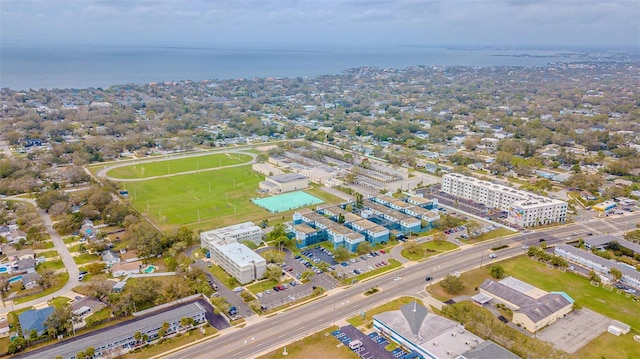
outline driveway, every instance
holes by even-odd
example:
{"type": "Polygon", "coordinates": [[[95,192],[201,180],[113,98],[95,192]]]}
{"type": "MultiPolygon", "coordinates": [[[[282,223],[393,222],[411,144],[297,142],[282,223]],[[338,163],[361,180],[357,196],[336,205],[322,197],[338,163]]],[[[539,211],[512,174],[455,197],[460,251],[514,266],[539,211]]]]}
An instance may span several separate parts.
{"type": "Polygon", "coordinates": [[[217,291],[220,296],[225,298],[231,306],[235,306],[238,310],[238,313],[244,317],[248,317],[254,314],[249,305],[245,303],[241,297],[231,289],[229,288],[215,277],[208,269],[208,262],[202,259],[197,259],[192,266],[194,267],[201,268],[211,282],[212,285],[217,285],[218,289],[217,291]]]}

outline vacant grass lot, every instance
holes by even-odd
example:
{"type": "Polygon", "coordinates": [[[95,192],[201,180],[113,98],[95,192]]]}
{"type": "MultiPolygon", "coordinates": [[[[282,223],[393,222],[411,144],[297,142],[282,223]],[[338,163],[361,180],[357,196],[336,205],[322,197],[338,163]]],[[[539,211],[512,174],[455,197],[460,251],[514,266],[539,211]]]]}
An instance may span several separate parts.
{"type": "Polygon", "coordinates": [[[547,291],[563,291],[568,294],[580,305],[591,309],[610,318],[624,322],[636,329],[640,329],[640,302],[635,302],[621,294],[598,287],[592,286],[588,280],[571,272],[562,272],[558,270],[549,268],[545,265],[523,256],[512,260],[501,263],[507,274],[539,287],[547,291]]]}
{"type": "Polygon", "coordinates": [[[181,158],[166,160],[159,159],[154,162],[141,163],[115,168],[107,172],[107,175],[116,179],[127,179],[146,178],[170,174],[209,169],[250,162],[252,157],[248,155],[233,153],[228,154],[212,154],[204,156],[200,156],[181,158]]]}
{"type": "Polygon", "coordinates": [[[494,230],[469,239],[460,239],[462,243],[469,244],[476,243],[485,241],[489,240],[512,234],[515,232],[503,228],[499,228],[494,230]]]}
{"type": "Polygon", "coordinates": [[[432,241],[420,244],[421,250],[417,253],[410,253],[404,249],[401,253],[401,255],[407,259],[415,261],[427,258],[457,248],[455,244],[448,242],[444,241],[439,243],[432,241]]]}
{"type": "Polygon", "coordinates": [[[342,359],[359,358],[357,354],[349,349],[347,346],[342,345],[330,335],[331,331],[337,329],[337,327],[332,327],[329,329],[316,333],[301,340],[290,344],[286,346],[287,356],[283,355],[283,347],[260,357],[260,359],[276,359],[281,358],[296,359],[317,358],[321,357],[326,358],[342,359]]]}
{"type": "Polygon", "coordinates": [[[636,342],[633,338],[634,333],[618,336],[605,332],[597,338],[581,349],[573,354],[570,358],[579,359],[600,359],[604,358],[609,359],[617,358],[634,359],[640,359],[640,343],[636,342]]]}

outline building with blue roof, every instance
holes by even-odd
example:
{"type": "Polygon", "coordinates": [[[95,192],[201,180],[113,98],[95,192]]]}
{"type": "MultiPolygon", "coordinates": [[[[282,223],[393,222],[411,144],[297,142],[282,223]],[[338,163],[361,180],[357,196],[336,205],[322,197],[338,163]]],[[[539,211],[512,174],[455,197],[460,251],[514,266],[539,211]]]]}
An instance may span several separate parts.
{"type": "Polygon", "coordinates": [[[38,336],[41,336],[46,330],[45,322],[51,315],[54,311],[54,307],[47,307],[42,309],[36,310],[28,310],[20,314],[18,318],[23,336],[28,339],[30,333],[34,330],[38,331],[37,332],[38,336]]]}

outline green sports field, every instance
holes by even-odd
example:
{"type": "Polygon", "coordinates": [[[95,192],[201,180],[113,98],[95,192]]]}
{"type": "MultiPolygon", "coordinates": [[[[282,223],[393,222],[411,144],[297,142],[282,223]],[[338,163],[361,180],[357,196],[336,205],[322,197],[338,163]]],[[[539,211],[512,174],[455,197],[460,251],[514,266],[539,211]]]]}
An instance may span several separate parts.
{"type": "Polygon", "coordinates": [[[146,178],[192,171],[204,170],[250,162],[252,157],[246,154],[232,153],[214,154],[173,159],[168,160],[160,159],[154,162],[141,163],[115,168],[107,172],[107,175],[116,179],[131,179],[146,178]]]}
{"type": "Polygon", "coordinates": [[[240,222],[239,218],[260,214],[267,214],[268,212],[252,203],[250,199],[258,196],[257,192],[258,184],[264,177],[252,171],[250,166],[242,166],[218,170],[202,172],[136,182],[120,183],[121,187],[129,190],[129,200],[138,211],[145,214],[152,220],[162,227],[167,226],[171,227],[213,219],[217,222],[240,222]]]}

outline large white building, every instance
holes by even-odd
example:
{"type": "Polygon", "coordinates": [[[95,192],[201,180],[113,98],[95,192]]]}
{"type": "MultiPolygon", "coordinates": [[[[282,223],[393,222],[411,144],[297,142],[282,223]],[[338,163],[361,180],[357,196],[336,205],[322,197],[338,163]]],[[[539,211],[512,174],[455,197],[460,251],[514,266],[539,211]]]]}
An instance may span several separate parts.
{"type": "Polygon", "coordinates": [[[201,246],[209,250],[211,259],[219,266],[236,279],[242,284],[248,283],[263,277],[266,269],[266,260],[248,247],[238,242],[248,240],[258,243],[262,237],[262,233],[261,228],[250,223],[245,223],[238,225],[200,233],[201,246]]]}
{"type": "Polygon", "coordinates": [[[261,243],[263,233],[260,227],[251,222],[245,222],[239,224],[203,232],[200,234],[201,238],[206,238],[210,242],[222,240],[234,239],[238,242],[249,240],[257,244],[261,243]]]}
{"type": "Polygon", "coordinates": [[[303,189],[308,187],[308,178],[302,174],[294,173],[283,173],[285,174],[276,175],[268,177],[263,181],[259,183],[260,190],[265,192],[272,193],[283,193],[303,189]]]}
{"type": "Polygon", "coordinates": [[[441,191],[463,199],[468,199],[486,206],[508,212],[508,221],[522,227],[527,227],[558,222],[565,223],[567,211],[567,202],[546,197],[500,185],[455,173],[443,175],[441,191]]]}

